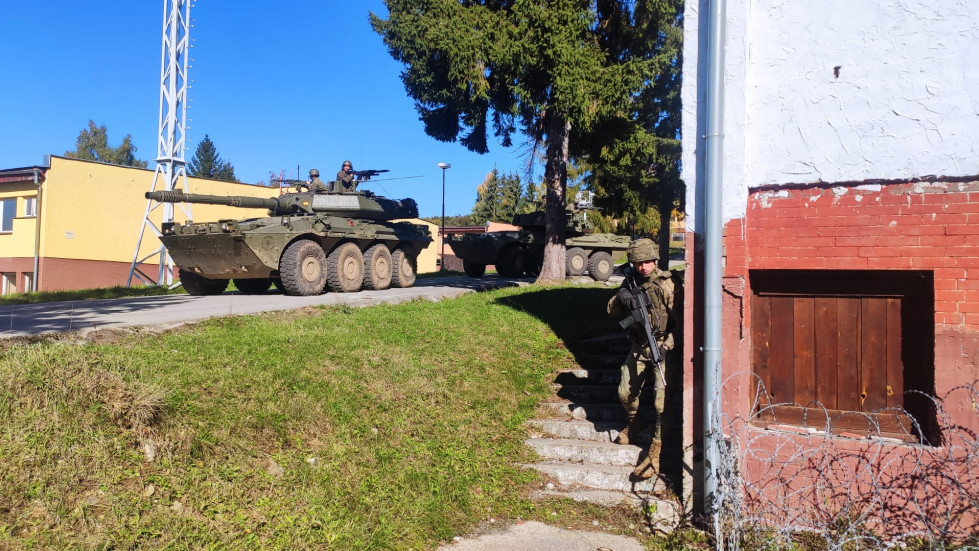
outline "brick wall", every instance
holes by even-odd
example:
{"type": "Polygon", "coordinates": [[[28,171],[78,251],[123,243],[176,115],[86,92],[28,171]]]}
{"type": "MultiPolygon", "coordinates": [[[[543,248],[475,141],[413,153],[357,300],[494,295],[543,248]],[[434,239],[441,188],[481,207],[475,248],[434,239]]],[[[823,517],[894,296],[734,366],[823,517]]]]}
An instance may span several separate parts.
{"type": "MultiPolygon", "coordinates": [[[[958,385],[975,383],[979,377],[979,181],[953,182],[901,183],[798,187],[755,191],[750,194],[745,219],[729,221],[724,230],[724,281],[745,280],[739,328],[724,324],[725,370],[750,370],[748,330],[751,292],[749,270],[782,269],[817,270],[925,270],[934,274],[935,352],[935,394],[940,397],[958,385]]],[[[973,415],[962,422],[979,431],[979,416],[973,415]]]]}

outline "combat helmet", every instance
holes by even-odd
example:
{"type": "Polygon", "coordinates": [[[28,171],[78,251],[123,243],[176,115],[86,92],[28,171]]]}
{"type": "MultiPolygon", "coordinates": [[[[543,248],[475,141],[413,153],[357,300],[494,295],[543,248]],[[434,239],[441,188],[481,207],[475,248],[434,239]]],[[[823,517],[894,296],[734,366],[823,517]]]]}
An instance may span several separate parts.
{"type": "Polygon", "coordinates": [[[320,175],[318,169],[311,169],[309,172],[310,177],[319,177],[320,175]]]}
{"type": "Polygon", "coordinates": [[[645,238],[641,238],[629,243],[627,250],[627,257],[629,262],[634,265],[644,262],[651,261],[659,261],[658,249],[656,245],[651,239],[645,238]]]}

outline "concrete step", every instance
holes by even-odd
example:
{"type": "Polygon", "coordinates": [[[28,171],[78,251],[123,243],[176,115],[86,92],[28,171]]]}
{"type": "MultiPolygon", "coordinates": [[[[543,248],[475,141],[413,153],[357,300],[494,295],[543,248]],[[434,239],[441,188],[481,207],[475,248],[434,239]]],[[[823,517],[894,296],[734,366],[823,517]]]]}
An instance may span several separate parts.
{"type": "Polygon", "coordinates": [[[618,369],[579,368],[561,370],[556,373],[554,383],[565,385],[578,384],[591,384],[618,385],[621,379],[621,371],[618,369]]]}
{"type": "Polygon", "coordinates": [[[619,355],[624,356],[629,350],[630,344],[624,332],[618,332],[577,342],[574,349],[583,353],[606,354],[612,356],[619,355]]]}
{"type": "Polygon", "coordinates": [[[619,421],[624,427],[626,419],[624,410],[619,403],[602,403],[558,400],[543,403],[541,409],[546,418],[555,419],[572,419],[598,421],[619,421]]]}
{"type": "Polygon", "coordinates": [[[576,354],[575,358],[580,366],[589,369],[598,369],[620,371],[621,367],[629,350],[627,350],[620,355],[594,354],[576,354]]]}
{"type": "Polygon", "coordinates": [[[579,487],[609,491],[633,492],[641,495],[645,494],[658,493],[665,495],[668,491],[666,484],[658,477],[642,480],[633,480],[631,474],[635,465],[615,465],[575,464],[557,461],[546,461],[524,466],[536,470],[548,476],[555,481],[557,485],[565,487],[579,487]]]}
{"type": "Polygon", "coordinates": [[[638,446],[630,445],[620,445],[609,442],[602,442],[587,440],[580,440],[545,438],[533,438],[526,441],[527,445],[534,449],[542,458],[570,463],[608,465],[633,466],[638,464],[641,450],[638,446]]]}
{"type": "Polygon", "coordinates": [[[559,397],[570,401],[581,402],[604,403],[619,403],[618,396],[618,385],[606,384],[592,384],[588,383],[568,384],[552,383],[552,388],[555,394],[559,397]]]}
{"type": "MultiPolygon", "coordinates": [[[[547,436],[555,438],[604,442],[613,442],[618,436],[620,431],[624,426],[624,421],[596,421],[572,419],[539,419],[527,421],[533,428],[531,436],[537,438],[547,436]]],[[[640,431],[638,442],[648,442],[652,435],[652,430],[651,426],[640,431]]]]}

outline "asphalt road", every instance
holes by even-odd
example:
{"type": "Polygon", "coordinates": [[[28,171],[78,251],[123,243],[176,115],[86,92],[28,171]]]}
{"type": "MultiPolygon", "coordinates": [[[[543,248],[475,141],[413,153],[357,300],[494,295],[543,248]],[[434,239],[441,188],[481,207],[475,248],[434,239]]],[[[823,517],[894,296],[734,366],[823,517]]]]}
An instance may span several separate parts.
{"type": "Polygon", "coordinates": [[[489,275],[480,279],[458,276],[417,279],[413,288],[349,293],[326,293],[321,295],[304,297],[286,296],[274,291],[261,295],[243,295],[237,292],[227,292],[221,295],[198,297],[183,294],[149,297],[57,302],[6,306],[0,306],[0,338],[20,337],[48,333],[78,332],[85,333],[94,330],[138,326],[171,327],[212,317],[249,314],[299,308],[308,306],[345,304],[358,307],[382,303],[398,303],[420,298],[436,301],[476,290],[530,283],[531,279],[508,280],[489,275]]]}

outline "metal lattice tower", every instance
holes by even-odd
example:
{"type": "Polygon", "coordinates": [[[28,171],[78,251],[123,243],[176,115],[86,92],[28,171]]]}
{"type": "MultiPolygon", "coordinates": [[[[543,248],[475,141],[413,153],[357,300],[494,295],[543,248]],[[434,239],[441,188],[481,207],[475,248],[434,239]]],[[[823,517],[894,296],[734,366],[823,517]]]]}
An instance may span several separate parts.
{"type": "MultiPolygon", "coordinates": [[[[157,164],[150,191],[156,191],[158,185],[165,185],[165,191],[172,191],[179,186],[188,192],[184,155],[188,82],[187,77],[190,44],[189,37],[191,0],[164,0],[163,38],[162,43],[161,83],[157,164]]],[[[166,249],[162,244],[147,256],[139,258],[142,242],[148,227],[157,238],[163,233],[150,218],[157,209],[162,209],[162,223],[174,222],[174,205],[148,199],[127,283],[130,287],[134,276],[147,285],[173,286],[173,262],[166,249]],[[139,269],[148,261],[158,257],[159,266],[155,280],[139,269]]],[[[180,207],[188,220],[192,219],[190,205],[181,203],[180,207]]]]}

